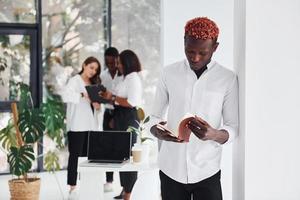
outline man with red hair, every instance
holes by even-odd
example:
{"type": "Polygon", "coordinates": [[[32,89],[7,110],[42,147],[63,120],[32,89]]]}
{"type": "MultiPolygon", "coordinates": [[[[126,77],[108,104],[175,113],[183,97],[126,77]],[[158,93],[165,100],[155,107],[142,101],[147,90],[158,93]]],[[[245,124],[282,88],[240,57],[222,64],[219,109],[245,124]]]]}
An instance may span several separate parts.
{"type": "Polygon", "coordinates": [[[222,193],[220,181],[220,165],[222,149],[222,145],[230,142],[236,137],[238,129],[238,84],[236,75],[216,62],[212,60],[213,53],[215,52],[219,44],[217,41],[219,32],[217,25],[211,20],[205,17],[198,17],[187,22],[185,28],[184,43],[186,59],[164,67],[157,88],[154,104],[152,111],[152,121],[153,125],[149,131],[160,140],[159,162],[162,200],[210,200],[222,200],[222,193]],[[160,129],[157,123],[163,124],[172,130],[177,130],[178,124],[187,112],[196,116],[186,125],[192,132],[189,139],[189,142],[185,142],[169,134],[167,130],[160,129]]]}

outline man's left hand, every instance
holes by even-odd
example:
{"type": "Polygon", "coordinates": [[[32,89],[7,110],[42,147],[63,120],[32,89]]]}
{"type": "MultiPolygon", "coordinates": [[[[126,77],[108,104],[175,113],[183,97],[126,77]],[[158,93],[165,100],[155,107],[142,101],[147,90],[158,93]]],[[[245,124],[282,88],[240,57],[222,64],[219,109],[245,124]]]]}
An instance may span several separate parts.
{"type": "Polygon", "coordinates": [[[229,136],[228,132],[227,131],[222,129],[222,130],[215,129],[209,125],[206,121],[201,118],[197,116],[188,122],[187,126],[199,139],[204,140],[212,140],[221,144],[223,144],[228,140],[229,136]]]}
{"type": "Polygon", "coordinates": [[[216,140],[216,138],[218,130],[211,127],[206,121],[201,118],[197,116],[190,121],[189,121],[187,125],[188,127],[199,139],[204,140],[216,140]]]}

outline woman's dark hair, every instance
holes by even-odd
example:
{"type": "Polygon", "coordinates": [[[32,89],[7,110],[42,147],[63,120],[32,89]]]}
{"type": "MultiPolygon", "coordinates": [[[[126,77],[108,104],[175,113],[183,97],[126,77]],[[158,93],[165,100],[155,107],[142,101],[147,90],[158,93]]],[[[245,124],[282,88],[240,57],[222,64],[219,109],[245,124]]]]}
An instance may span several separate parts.
{"type": "Polygon", "coordinates": [[[124,76],[125,76],[133,72],[140,72],[141,70],[141,65],[139,60],[137,56],[133,51],[129,50],[125,50],[121,52],[119,56],[120,57],[120,61],[123,66],[124,76]]]}
{"type": "Polygon", "coordinates": [[[98,67],[96,73],[93,77],[90,78],[91,84],[100,84],[101,82],[100,75],[99,77],[101,70],[101,65],[97,58],[91,56],[91,57],[86,58],[82,65],[82,69],[81,70],[78,74],[82,74],[84,70],[84,65],[87,65],[91,63],[97,63],[98,67]]]}

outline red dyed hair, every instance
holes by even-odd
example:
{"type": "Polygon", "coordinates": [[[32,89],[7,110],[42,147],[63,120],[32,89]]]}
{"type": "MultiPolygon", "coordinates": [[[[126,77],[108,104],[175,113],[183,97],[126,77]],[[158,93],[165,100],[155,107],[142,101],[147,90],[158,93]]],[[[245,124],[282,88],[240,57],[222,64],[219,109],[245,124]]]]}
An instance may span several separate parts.
{"type": "Polygon", "coordinates": [[[203,40],[210,39],[214,39],[216,40],[218,38],[219,30],[215,22],[211,20],[206,17],[198,17],[188,21],[185,26],[185,36],[189,36],[194,38],[195,39],[199,39],[203,40]]]}

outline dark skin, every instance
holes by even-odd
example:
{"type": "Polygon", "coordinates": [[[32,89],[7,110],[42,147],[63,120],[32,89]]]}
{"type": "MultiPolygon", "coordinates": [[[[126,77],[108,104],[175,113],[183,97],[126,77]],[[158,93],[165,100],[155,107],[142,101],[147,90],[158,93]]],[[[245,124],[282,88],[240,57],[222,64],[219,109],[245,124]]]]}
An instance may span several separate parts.
{"type": "MultiPolygon", "coordinates": [[[[115,96],[116,98],[115,97],[115,102],[119,103],[117,104],[124,107],[132,108],[132,106],[128,103],[127,98],[119,97],[120,96],[115,96]]],[[[107,90],[106,92],[101,92],[99,95],[103,97],[105,99],[112,101],[112,94],[113,96],[112,92],[107,90]]],[[[118,70],[122,75],[123,73],[123,67],[124,67],[119,58],[118,57],[116,61],[115,61],[117,65],[116,69],[118,69],[118,70]]]]}
{"type": "MultiPolygon", "coordinates": [[[[206,66],[211,60],[212,55],[216,50],[219,44],[216,40],[210,39],[203,40],[199,39],[195,39],[186,35],[184,39],[185,53],[186,57],[189,63],[192,70],[197,71],[206,66]]],[[[212,140],[217,142],[221,144],[225,143],[227,141],[229,136],[227,130],[217,130],[212,127],[204,120],[199,117],[195,116],[192,120],[188,122],[187,126],[199,139],[204,140],[212,140]]],[[[161,140],[163,140],[182,143],[183,141],[175,137],[170,135],[168,131],[157,128],[157,124],[151,127],[150,132],[156,137],[161,140]]],[[[160,122],[160,124],[164,124],[167,122],[160,122]]]]}
{"type": "MultiPolygon", "coordinates": [[[[106,56],[105,57],[105,64],[107,67],[110,74],[112,78],[114,78],[117,72],[118,58],[118,57],[108,55],[106,56]]],[[[109,123],[109,127],[112,128],[114,127],[114,123],[112,119],[111,119],[109,123]]]]}
{"type": "Polygon", "coordinates": [[[109,56],[105,56],[105,63],[108,68],[109,71],[112,78],[114,77],[117,72],[118,58],[119,57],[109,56]]]}

